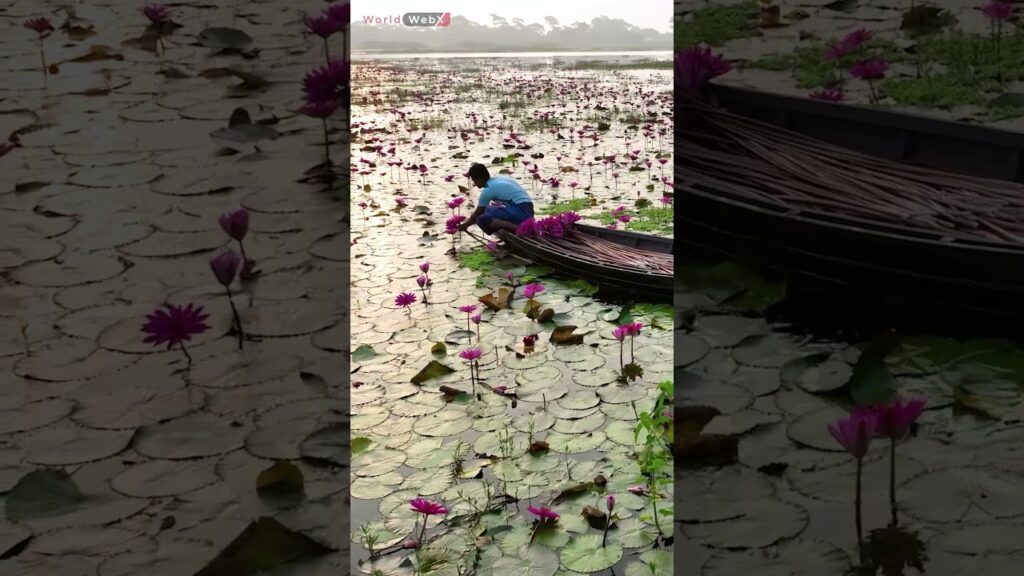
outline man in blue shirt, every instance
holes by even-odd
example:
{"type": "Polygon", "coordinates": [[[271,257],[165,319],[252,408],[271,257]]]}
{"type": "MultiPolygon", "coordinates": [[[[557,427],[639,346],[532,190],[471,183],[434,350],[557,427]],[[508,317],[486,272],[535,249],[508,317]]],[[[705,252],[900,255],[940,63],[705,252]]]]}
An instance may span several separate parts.
{"type": "Polygon", "coordinates": [[[491,177],[485,165],[477,163],[470,166],[469,175],[475,187],[482,188],[476,209],[460,227],[463,232],[475,223],[487,234],[493,234],[500,230],[515,232],[519,224],[534,216],[532,199],[524,189],[512,178],[505,176],[491,177]]]}

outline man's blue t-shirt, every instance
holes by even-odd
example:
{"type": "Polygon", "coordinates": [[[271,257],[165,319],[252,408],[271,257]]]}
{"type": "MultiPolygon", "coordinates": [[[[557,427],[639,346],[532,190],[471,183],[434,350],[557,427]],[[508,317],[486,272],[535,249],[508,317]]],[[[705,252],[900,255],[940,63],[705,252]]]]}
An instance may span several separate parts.
{"type": "Polygon", "coordinates": [[[499,201],[508,204],[515,204],[532,203],[532,200],[526,192],[516,181],[509,177],[505,176],[494,176],[489,179],[480,194],[478,205],[486,207],[491,201],[499,201]]]}

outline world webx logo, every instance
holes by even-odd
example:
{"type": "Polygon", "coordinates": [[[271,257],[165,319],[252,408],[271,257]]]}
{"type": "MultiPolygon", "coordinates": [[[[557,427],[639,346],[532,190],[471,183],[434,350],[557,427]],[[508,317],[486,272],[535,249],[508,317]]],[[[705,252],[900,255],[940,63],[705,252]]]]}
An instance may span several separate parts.
{"type": "Polygon", "coordinates": [[[451,21],[451,15],[447,12],[411,12],[400,15],[402,17],[394,16],[374,16],[368,15],[363,17],[363,23],[372,25],[393,24],[402,24],[408,26],[435,27],[448,27],[451,21]]]}

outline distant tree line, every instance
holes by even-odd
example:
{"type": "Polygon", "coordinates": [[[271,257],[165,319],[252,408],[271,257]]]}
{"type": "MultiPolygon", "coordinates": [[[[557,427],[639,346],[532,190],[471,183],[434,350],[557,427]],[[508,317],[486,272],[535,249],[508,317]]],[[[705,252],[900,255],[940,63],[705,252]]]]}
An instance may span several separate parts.
{"type": "Polygon", "coordinates": [[[527,24],[520,18],[508,19],[492,14],[492,24],[488,26],[471,21],[462,16],[452,15],[450,26],[437,28],[406,27],[400,24],[374,25],[353,21],[352,50],[398,52],[413,51],[448,52],[474,51],[489,52],[532,51],[671,50],[674,38],[670,32],[662,32],[649,28],[640,28],[621,19],[597,17],[588,22],[578,22],[563,26],[552,16],[546,16],[544,20],[547,26],[539,23],[527,24]]]}

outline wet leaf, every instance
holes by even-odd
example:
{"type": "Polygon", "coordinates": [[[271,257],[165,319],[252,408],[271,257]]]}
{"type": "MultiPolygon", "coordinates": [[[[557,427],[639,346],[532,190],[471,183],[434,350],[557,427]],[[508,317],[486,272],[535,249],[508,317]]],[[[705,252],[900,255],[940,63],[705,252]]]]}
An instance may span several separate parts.
{"type": "Polygon", "coordinates": [[[421,384],[426,381],[431,379],[440,377],[454,372],[455,370],[435,360],[432,360],[411,379],[412,384],[421,384]]]}
{"type": "Polygon", "coordinates": [[[304,487],[304,479],[300,470],[292,463],[285,461],[279,461],[270,467],[259,473],[256,482],[257,492],[261,499],[274,507],[283,508],[295,506],[305,498],[304,487]]]}
{"type": "Polygon", "coordinates": [[[65,515],[79,508],[86,501],[86,496],[82,494],[75,483],[67,473],[60,469],[41,469],[30,472],[22,477],[6,497],[5,511],[7,519],[15,522],[43,518],[48,518],[65,515]]]}
{"type": "Polygon", "coordinates": [[[286,563],[328,553],[329,549],[304,535],[290,530],[274,519],[264,517],[252,523],[216,557],[194,576],[253,576],[259,573],[268,572],[286,563]]]}
{"type": "Polygon", "coordinates": [[[352,362],[365,362],[378,355],[376,350],[369,344],[362,344],[353,350],[351,355],[352,362]]]}
{"type": "Polygon", "coordinates": [[[358,455],[366,451],[373,444],[371,439],[364,437],[355,437],[351,439],[350,444],[351,454],[354,456],[358,455]]]}
{"type": "Polygon", "coordinates": [[[447,355],[447,349],[446,345],[442,342],[436,342],[431,348],[431,353],[442,356],[447,355]]]}

